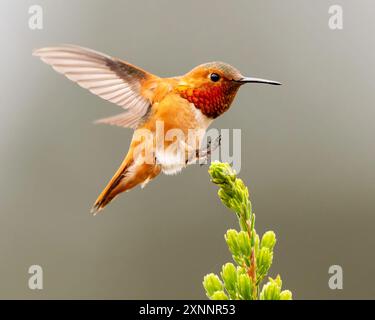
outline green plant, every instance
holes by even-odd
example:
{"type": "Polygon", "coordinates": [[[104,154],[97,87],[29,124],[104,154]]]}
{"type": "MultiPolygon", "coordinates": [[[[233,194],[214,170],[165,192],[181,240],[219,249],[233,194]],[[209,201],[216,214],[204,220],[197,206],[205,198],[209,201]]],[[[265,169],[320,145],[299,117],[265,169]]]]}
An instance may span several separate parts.
{"type": "Polygon", "coordinates": [[[276,237],[274,231],[268,231],[260,238],[256,232],[255,227],[255,214],[253,213],[248,190],[242,180],[236,177],[236,173],[228,163],[213,162],[209,169],[209,173],[213,182],[219,186],[218,194],[223,204],[233,211],[234,211],[239,221],[241,231],[237,231],[232,229],[228,230],[225,236],[226,242],[234,260],[235,264],[229,262],[222,266],[220,277],[212,273],[205,276],[203,282],[206,294],[211,300],[292,300],[292,293],[288,290],[282,290],[282,282],[279,274],[275,279],[269,278],[268,282],[264,284],[260,292],[260,286],[262,281],[267,275],[273,260],[273,250],[276,243],[276,237]]]}

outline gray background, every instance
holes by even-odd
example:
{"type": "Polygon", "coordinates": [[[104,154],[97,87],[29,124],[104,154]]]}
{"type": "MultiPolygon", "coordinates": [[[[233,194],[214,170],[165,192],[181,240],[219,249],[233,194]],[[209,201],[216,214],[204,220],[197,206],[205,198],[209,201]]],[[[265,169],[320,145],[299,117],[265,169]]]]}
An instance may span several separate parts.
{"type": "Polygon", "coordinates": [[[0,131],[0,298],[176,298],[205,298],[201,280],[207,272],[218,272],[222,264],[231,259],[222,236],[229,227],[237,227],[236,218],[216,199],[217,188],[210,183],[206,167],[192,166],[176,176],[160,176],[143,190],[137,189],[120,197],[99,216],[91,217],[88,209],[117,168],[127,150],[132,132],[126,129],[92,125],[92,120],[115,113],[119,108],[94,96],[58,74],[30,54],[33,48],[62,43],[78,44],[120,57],[161,76],[181,75],[199,63],[220,59],[234,65],[247,75],[267,77],[285,83],[282,87],[249,85],[241,89],[230,111],[213,123],[214,128],[242,128],[242,169],[240,175],[251,188],[253,204],[257,215],[257,229],[260,233],[273,228],[278,239],[271,275],[281,274],[286,288],[292,290],[296,299],[375,298],[373,232],[375,219],[374,84],[374,5],[373,1],[126,1],[1,1],[0,5],[1,58],[0,131]],[[44,291],[32,291],[27,288],[28,266],[38,264],[44,268],[44,291]],[[344,30],[334,32],[328,28],[328,6],[341,3],[344,10],[344,30]],[[44,8],[44,30],[34,32],[28,28],[28,7],[37,3],[44,8]],[[344,290],[334,292],[328,288],[328,267],[335,263],[344,268],[344,290]]]}

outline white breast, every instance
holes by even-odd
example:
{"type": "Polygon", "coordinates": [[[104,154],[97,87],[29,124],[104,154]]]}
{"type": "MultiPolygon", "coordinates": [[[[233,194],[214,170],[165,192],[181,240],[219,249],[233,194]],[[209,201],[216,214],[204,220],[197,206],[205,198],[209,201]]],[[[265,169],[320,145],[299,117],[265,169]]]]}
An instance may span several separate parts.
{"type": "Polygon", "coordinates": [[[174,147],[163,150],[156,151],[156,157],[159,164],[161,164],[163,173],[169,175],[176,174],[182,170],[186,165],[186,161],[185,150],[189,150],[193,154],[195,154],[196,149],[200,147],[201,142],[207,129],[213,120],[204,115],[204,114],[191,103],[190,106],[195,117],[196,121],[195,127],[190,129],[195,132],[196,136],[199,141],[199,146],[194,145],[189,141],[188,137],[185,137],[184,141],[180,141],[180,145],[174,143],[174,147]]]}
{"type": "Polygon", "coordinates": [[[213,119],[208,117],[201,112],[200,109],[196,108],[191,102],[190,106],[193,110],[195,117],[196,118],[198,127],[202,129],[207,130],[207,129],[211,123],[212,123],[213,119]]]}

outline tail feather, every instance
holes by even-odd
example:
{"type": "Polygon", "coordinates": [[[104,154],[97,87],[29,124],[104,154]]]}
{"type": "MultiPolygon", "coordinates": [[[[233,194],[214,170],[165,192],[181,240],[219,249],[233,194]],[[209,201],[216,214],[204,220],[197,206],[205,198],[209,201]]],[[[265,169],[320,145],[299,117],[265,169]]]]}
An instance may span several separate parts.
{"type": "Polygon", "coordinates": [[[152,179],[160,173],[161,169],[159,165],[151,164],[145,164],[147,163],[136,165],[132,158],[126,157],[121,165],[105,188],[102,192],[98,197],[93,206],[90,212],[95,215],[100,211],[108,204],[119,194],[126,191],[131,189],[139,184],[143,187],[152,179]]]}
{"type": "Polygon", "coordinates": [[[116,172],[102,192],[100,194],[96,200],[91,210],[91,213],[95,215],[105,207],[119,192],[114,192],[124,178],[125,178],[127,169],[129,168],[130,164],[127,158],[126,157],[116,172]]]}

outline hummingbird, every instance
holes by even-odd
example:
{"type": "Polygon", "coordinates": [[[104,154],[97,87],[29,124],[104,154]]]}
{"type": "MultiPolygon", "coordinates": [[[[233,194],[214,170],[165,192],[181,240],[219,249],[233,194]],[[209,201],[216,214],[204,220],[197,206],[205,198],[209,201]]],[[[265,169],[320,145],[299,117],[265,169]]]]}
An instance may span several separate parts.
{"type": "Polygon", "coordinates": [[[118,195],[139,185],[143,187],[162,172],[166,174],[176,174],[188,165],[195,161],[208,156],[212,150],[220,144],[220,139],[215,141],[214,146],[203,150],[200,145],[207,129],[213,120],[225,113],[230,107],[240,87],[247,83],[260,83],[280,86],[279,82],[258,78],[244,76],[234,67],[226,63],[217,61],[202,64],[181,76],[161,78],[123,60],[83,47],[72,45],[61,45],[41,48],[33,51],[33,55],[37,56],[55,70],[94,94],[121,107],[124,111],[116,115],[97,120],[96,123],[107,124],[121,127],[134,129],[133,137],[128,151],[119,168],[96,200],[91,211],[94,214],[98,213],[118,195]],[[146,130],[151,138],[152,143],[146,149],[155,147],[157,136],[157,123],[163,123],[165,133],[171,130],[178,129],[184,134],[177,147],[172,147],[173,143],[165,139],[162,143],[164,148],[156,148],[151,152],[153,161],[141,161],[141,153],[135,151],[144,140],[137,138],[146,130]],[[197,133],[195,144],[186,138],[190,129],[197,133]]]}

